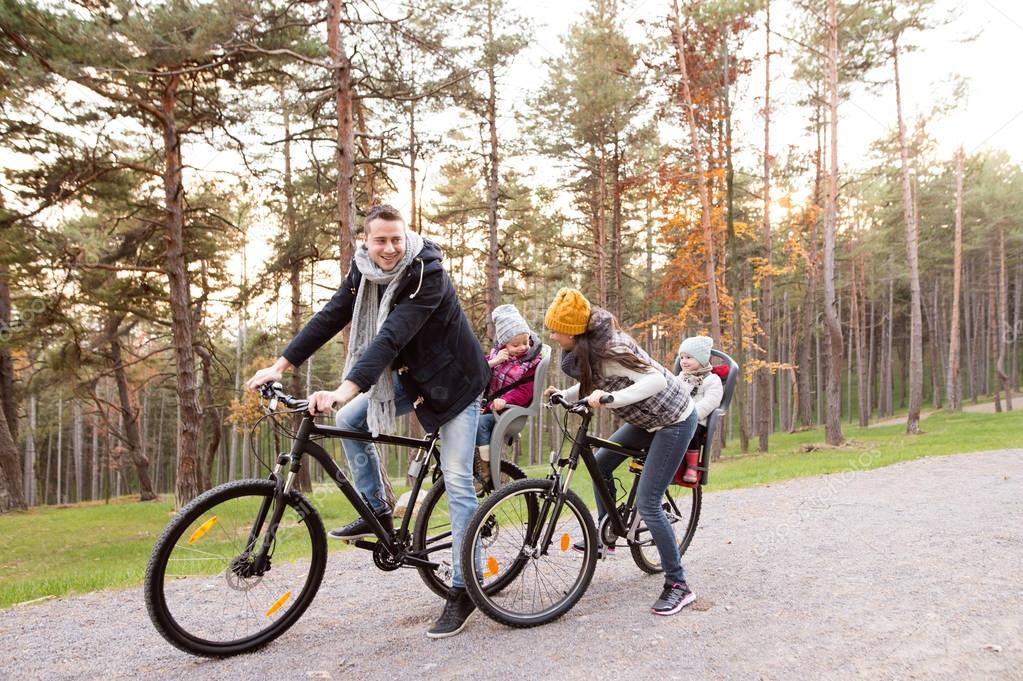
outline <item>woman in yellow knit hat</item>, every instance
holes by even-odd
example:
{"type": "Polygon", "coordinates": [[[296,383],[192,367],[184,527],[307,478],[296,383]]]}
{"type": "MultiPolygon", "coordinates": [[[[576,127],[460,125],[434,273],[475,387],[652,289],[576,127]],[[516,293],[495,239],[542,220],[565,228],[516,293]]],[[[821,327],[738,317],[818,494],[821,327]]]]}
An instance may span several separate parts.
{"type": "MultiPolygon", "coordinates": [[[[662,505],[665,492],[681,462],[697,423],[689,388],[640,348],[609,312],[593,305],[577,289],[561,288],[546,314],[545,324],[562,350],[561,369],[579,382],[561,393],[565,401],[575,401],[582,395],[593,409],[609,407],[626,422],[610,439],[629,448],[649,448],[638,489],[636,503],[658,550],[666,579],[662,593],[652,606],[652,613],[672,616],[696,599],[686,582],[678,546],[662,505]],[[610,394],[614,400],[606,405],[600,403],[601,397],[610,394]]],[[[611,490],[613,471],[627,457],[601,448],[595,456],[602,475],[611,490]]],[[[614,546],[601,547],[600,556],[613,553],[614,546]]],[[[544,393],[547,399],[558,390],[549,386],[544,393]]],[[[597,495],[598,516],[606,514],[597,495]]]]}

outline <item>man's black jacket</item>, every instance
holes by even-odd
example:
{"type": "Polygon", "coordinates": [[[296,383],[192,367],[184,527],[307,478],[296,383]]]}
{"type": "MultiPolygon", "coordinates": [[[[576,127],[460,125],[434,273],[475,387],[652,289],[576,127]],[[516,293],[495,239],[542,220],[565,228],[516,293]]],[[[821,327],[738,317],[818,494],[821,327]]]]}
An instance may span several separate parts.
{"type": "MultiPolygon", "coordinates": [[[[441,264],[442,254],[436,245],[426,239],[423,248],[405,271],[385,322],[362,356],[345,378],[355,383],[366,393],[389,364],[397,371],[407,395],[416,407],[417,418],[427,431],[435,431],[459,413],[487,387],[490,371],[481,347],[460,305],[454,288],[441,264]]],[[[349,274],[327,305],[314,316],[284,350],[283,355],[296,368],[351,321],[355,299],[362,276],[353,262],[349,274]]]]}

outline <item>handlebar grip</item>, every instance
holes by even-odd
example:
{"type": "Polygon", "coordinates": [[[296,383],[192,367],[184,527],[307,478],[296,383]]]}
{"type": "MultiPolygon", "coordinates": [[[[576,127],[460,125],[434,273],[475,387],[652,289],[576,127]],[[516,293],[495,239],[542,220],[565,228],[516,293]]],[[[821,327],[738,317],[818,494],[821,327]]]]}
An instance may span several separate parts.
{"type": "Polygon", "coordinates": [[[549,399],[549,403],[553,405],[560,405],[566,407],[566,408],[570,406],[564,399],[561,393],[556,392],[551,395],[549,399]]]}
{"type": "Polygon", "coordinates": [[[611,394],[605,394],[598,400],[602,404],[611,404],[614,400],[614,396],[611,394]]]}
{"type": "Polygon", "coordinates": [[[308,400],[300,399],[294,397],[284,392],[281,382],[268,382],[259,387],[259,392],[262,397],[269,400],[277,399],[284,403],[284,405],[290,409],[304,411],[308,409],[308,400]]]}

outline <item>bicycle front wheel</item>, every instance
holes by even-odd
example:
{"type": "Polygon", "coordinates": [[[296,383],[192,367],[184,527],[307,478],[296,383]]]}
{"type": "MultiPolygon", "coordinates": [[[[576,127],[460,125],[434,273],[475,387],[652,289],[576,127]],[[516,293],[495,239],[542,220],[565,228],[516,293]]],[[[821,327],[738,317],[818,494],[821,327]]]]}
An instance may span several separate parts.
{"type": "MultiPolygon", "coordinates": [[[[685,553],[693,538],[698,524],[702,497],[702,487],[689,488],[670,484],[666,491],[662,505],[675,537],[675,541],[678,546],[680,555],[685,553]]],[[[637,539],[629,544],[634,561],[641,570],[650,574],[657,574],[663,572],[660,555],[644,522],[639,529],[637,539]]]]}
{"type": "Polygon", "coordinates": [[[570,490],[555,494],[552,480],[525,479],[505,486],[483,503],[470,521],[462,548],[462,565],[476,565],[478,569],[465,572],[466,589],[479,609],[496,621],[515,627],[531,627],[551,622],[569,611],[586,591],[594,573],[598,547],[597,534],[590,513],[580,498],[570,490]]]}
{"type": "Polygon", "coordinates": [[[202,494],[185,507],[167,527],[157,542],[146,571],[144,591],[149,617],[166,640],[182,650],[197,655],[216,657],[248,652],[269,643],[293,625],[311,603],[323,577],[326,561],[326,541],[322,521],[309,502],[295,491],[281,501],[271,480],[243,480],[227,483],[202,494]],[[268,538],[271,545],[265,562],[259,566],[254,559],[268,538]],[[279,503],[285,504],[279,524],[270,522],[279,503]]]}

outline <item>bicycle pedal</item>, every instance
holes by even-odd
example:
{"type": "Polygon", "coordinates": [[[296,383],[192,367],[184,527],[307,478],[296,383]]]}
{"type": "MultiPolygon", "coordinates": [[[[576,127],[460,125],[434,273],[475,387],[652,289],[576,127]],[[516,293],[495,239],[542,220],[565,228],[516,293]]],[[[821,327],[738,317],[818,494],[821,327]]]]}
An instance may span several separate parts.
{"type": "Polygon", "coordinates": [[[372,551],[376,549],[378,542],[374,541],[368,541],[362,538],[345,540],[344,539],[345,543],[352,544],[356,547],[372,551]]]}

